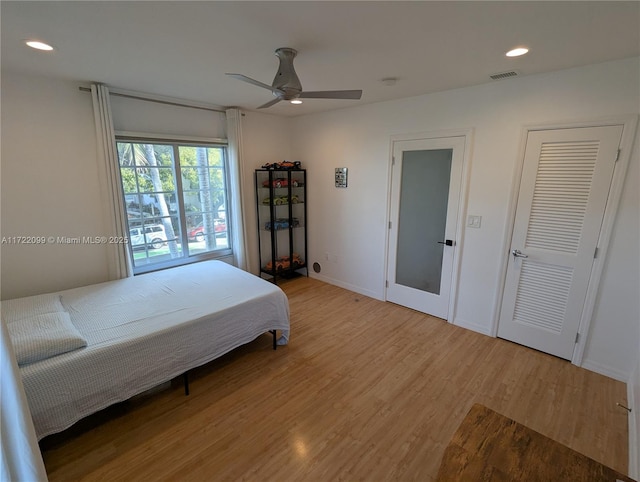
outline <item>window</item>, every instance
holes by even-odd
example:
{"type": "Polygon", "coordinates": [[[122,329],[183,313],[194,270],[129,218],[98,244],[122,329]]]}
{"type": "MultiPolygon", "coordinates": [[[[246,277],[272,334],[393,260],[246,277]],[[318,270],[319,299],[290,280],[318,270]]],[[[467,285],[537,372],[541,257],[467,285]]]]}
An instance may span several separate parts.
{"type": "Polygon", "coordinates": [[[230,229],[227,213],[226,145],[212,143],[188,143],[157,140],[144,140],[119,136],[116,140],[130,241],[129,245],[135,274],[231,254],[230,229]]]}

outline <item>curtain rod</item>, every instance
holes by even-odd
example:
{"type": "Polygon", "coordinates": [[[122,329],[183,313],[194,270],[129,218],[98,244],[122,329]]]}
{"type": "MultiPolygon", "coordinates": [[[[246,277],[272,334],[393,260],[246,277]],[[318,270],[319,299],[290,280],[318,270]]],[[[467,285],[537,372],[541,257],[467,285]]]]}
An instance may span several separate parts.
{"type": "MultiPolygon", "coordinates": [[[[115,90],[109,90],[110,95],[157,103],[168,105],[191,108],[210,111],[221,113],[225,113],[225,110],[218,109],[210,107],[171,101],[145,96],[141,94],[126,93],[115,90]]],[[[85,92],[91,92],[90,88],[80,86],[78,90],[85,92]]]]}

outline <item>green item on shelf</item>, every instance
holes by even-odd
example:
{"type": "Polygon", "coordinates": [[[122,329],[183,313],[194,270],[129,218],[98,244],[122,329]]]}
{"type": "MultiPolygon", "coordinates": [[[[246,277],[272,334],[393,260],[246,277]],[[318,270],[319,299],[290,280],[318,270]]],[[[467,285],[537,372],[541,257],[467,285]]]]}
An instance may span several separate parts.
{"type": "MultiPolygon", "coordinates": [[[[272,203],[275,205],[284,205],[289,204],[289,200],[288,196],[280,196],[275,198],[274,196],[273,201],[268,197],[263,199],[262,204],[267,205],[272,203]]],[[[299,197],[296,195],[291,195],[291,204],[295,204],[299,203],[299,197]]]]}

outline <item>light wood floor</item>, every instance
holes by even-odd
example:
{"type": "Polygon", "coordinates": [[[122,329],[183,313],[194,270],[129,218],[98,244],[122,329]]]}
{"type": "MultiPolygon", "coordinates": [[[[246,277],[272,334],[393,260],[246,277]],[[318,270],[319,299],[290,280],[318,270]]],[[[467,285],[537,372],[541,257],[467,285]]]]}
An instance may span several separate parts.
{"type": "Polygon", "coordinates": [[[313,279],[300,278],[281,285],[291,300],[291,342],[273,352],[268,334],[226,356],[191,373],[191,394],[186,398],[178,381],[164,390],[120,404],[80,423],[70,431],[45,439],[41,445],[50,481],[93,480],[259,480],[263,481],[408,480],[429,481],[436,477],[443,451],[470,407],[478,402],[623,473],[627,473],[627,414],[615,402],[626,403],[626,385],[552,357],[503,340],[487,337],[396,305],[377,301],[313,279]]]}

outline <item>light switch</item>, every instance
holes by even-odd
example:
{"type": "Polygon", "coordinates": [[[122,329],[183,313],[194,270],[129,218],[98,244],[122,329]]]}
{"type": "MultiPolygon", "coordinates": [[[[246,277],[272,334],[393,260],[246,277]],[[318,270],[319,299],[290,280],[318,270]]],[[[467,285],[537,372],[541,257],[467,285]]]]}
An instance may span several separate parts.
{"type": "Polygon", "coordinates": [[[480,228],[481,224],[481,220],[482,218],[481,216],[473,215],[469,215],[467,219],[467,226],[473,228],[480,228]]]}

